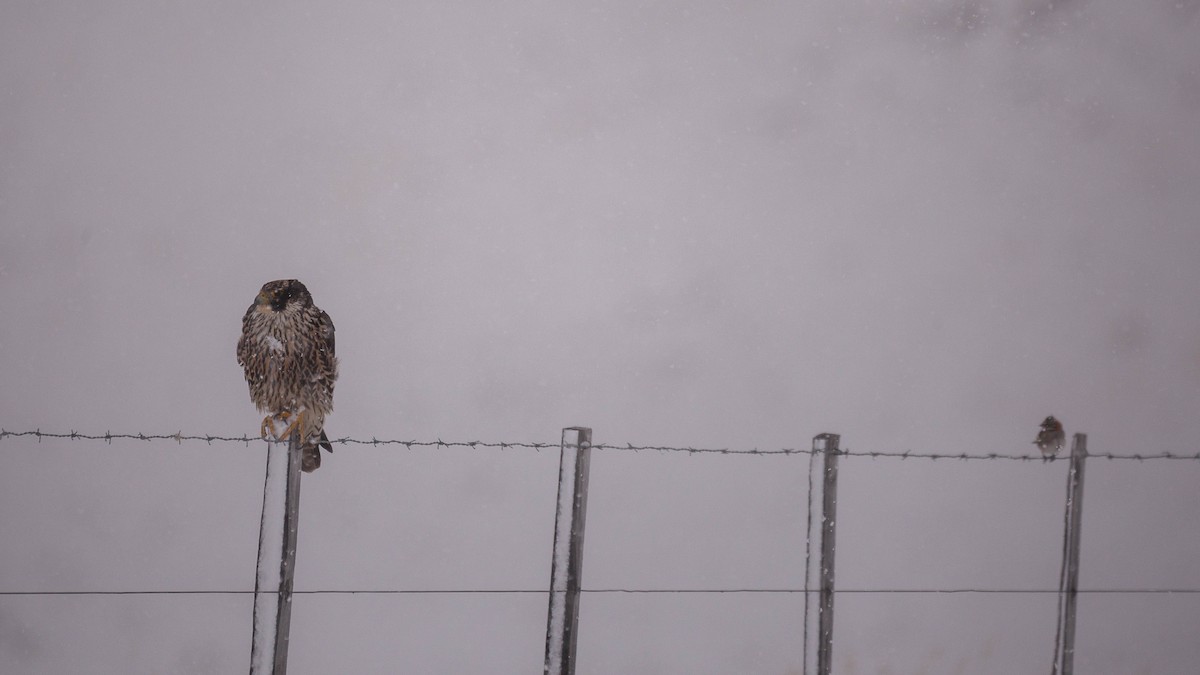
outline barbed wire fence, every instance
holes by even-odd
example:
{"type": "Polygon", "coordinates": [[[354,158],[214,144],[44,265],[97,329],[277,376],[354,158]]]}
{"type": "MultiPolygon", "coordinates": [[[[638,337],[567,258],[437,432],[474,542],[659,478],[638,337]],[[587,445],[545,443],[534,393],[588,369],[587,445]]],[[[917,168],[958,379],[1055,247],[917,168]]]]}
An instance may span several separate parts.
{"type": "MultiPolygon", "coordinates": [[[[201,441],[207,443],[241,443],[245,445],[262,442],[261,438],[247,435],[235,436],[207,434],[159,433],[117,433],[91,434],[76,432],[11,431],[0,429],[0,441],[8,437],[33,437],[37,439],[97,440],[110,443],[115,440],[165,441],[201,441]]],[[[427,448],[511,449],[555,450],[560,447],[560,443],[542,442],[469,441],[415,440],[341,437],[328,440],[333,444],[382,446],[395,445],[408,449],[427,448]]],[[[1066,456],[1046,457],[1040,454],[960,453],[938,453],[907,450],[891,451],[857,451],[849,449],[838,449],[838,456],[887,459],[970,460],[1035,462],[1068,461],[1066,456]]],[[[740,455],[755,456],[794,455],[810,455],[817,451],[801,448],[746,449],[624,444],[595,444],[589,447],[597,451],[740,455]]],[[[1200,461],[1200,452],[1186,453],[1164,451],[1155,453],[1088,453],[1089,459],[1141,462],[1159,460],[1200,461]]]]}
{"type": "MultiPolygon", "coordinates": [[[[533,450],[537,452],[560,449],[559,507],[557,513],[551,588],[339,589],[291,590],[290,577],[275,590],[270,588],[240,589],[14,590],[0,589],[0,596],[233,596],[278,597],[281,605],[293,595],[332,596],[375,595],[549,595],[551,608],[547,624],[547,672],[573,674],[578,602],[580,595],[780,594],[805,597],[804,672],[826,675],[831,669],[833,596],[842,595],[964,595],[1056,595],[1059,599],[1052,674],[1072,675],[1075,595],[1197,595],[1200,588],[1077,588],[1083,458],[1117,462],[1200,461],[1200,452],[1087,452],[1085,434],[1075,436],[1082,447],[1063,457],[1038,454],[940,453],[908,450],[858,451],[838,447],[837,435],[823,434],[815,438],[813,448],[720,448],[622,444],[591,444],[590,428],[566,428],[561,443],[493,441],[464,441],[344,438],[330,439],[330,443],[349,446],[394,446],[409,450],[426,449],[533,450]],[[807,556],[804,588],[582,588],[576,559],[570,578],[566,573],[570,556],[559,559],[559,536],[570,545],[562,547],[581,557],[586,505],[588,458],[592,452],[752,456],[809,455],[809,526],[807,546],[825,555],[807,556]],[[836,588],[833,583],[833,512],[827,499],[824,513],[817,513],[822,496],[836,490],[837,459],[843,457],[889,460],[1047,462],[1070,461],[1064,519],[1062,568],[1058,588],[836,588]],[[567,597],[574,613],[555,616],[555,597],[567,597]],[[822,616],[821,633],[808,627],[810,606],[814,617],[822,616]],[[567,431],[581,432],[577,440],[568,444],[567,431]],[[809,641],[815,643],[812,658],[808,650],[809,641]],[[827,552],[820,545],[828,537],[827,552]]],[[[163,433],[119,433],[45,432],[40,429],[13,431],[0,428],[0,443],[9,438],[79,441],[112,441],[238,443],[248,446],[263,439],[246,435],[163,433]]],[[[256,672],[286,672],[286,634],[284,652],[273,670],[266,666],[256,672]]],[[[271,468],[264,491],[264,514],[271,489],[271,468]]],[[[284,551],[283,568],[294,567],[294,545],[289,562],[284,551]]],[[[288,515],[293,524],[298,516],[298,500],[288,515]]],[[[260,569],[264,563],[260,540],[260,569]]],[[[287,446],[284,441],[269,446],[287,446]]]]}

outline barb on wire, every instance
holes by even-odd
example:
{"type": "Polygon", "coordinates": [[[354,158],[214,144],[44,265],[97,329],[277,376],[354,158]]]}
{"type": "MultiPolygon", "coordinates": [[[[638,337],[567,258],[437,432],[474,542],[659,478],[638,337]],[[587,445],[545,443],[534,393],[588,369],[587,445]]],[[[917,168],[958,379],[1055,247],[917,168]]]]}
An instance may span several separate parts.
{"type": "MultiPolygon", "coordinates": [[[[179,445],[186,441],[203,441],[210,445],[216,442],[235,442],[247,445],[261,439],[257,437],[204,434],[184,434],[180,431],[168,434],[123,433],[86,434],[72,430],[67,433],[44,432],[39,429],[17,432],[0,429],[0,440],[9,437],[35,437],[40,443],[42,439],[100,440],[110,444],[117,439],[146,441],[173,440],[179,445]]],[[[366,440],[347,437],[330,440],[335,444],[383,446],[397,445],[409,450],[420,448],[515,449],[532,449],[538,451],[559,448],[558,442],[466,441],[445,441],[441,439],[427,441],[371,438],[366,440]]],[[[1051,457],[1046,458],[1039,454],[1006,455],[997,453],[944,453],[904,451],[858,451],[843,449],[836,453],[842,456],[876,459],[980,460],[988,461],[1003,460],[1024,462],[1065,461],[1070,458],[1051,457]]],[[[711,454],[761,456],[810,455],[814,451],[805,448],[747,449],[680,447],[656,445],[594,444],[592,448],[599,451],[628,452],[654,451],[662,453],[711,454]]],[[[1093,459],[1145,461],[1158,460],[1200,460],[1200,453],[1181,453],[1163,452],[1155,454],[1133,453],[1089,453],[1088,457],[1093,459]]]]}

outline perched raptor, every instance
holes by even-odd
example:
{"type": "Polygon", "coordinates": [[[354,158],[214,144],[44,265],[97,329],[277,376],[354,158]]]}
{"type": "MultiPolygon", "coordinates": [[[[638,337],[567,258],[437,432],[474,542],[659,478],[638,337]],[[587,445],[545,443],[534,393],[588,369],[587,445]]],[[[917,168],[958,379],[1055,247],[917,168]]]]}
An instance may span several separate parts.
{"type": "Polygon", "coordinates": [[[1066,440],[1064,428],[1060,421],[1053,416],[1047,416],[1040,425],[1039,431],[1033,442],[1041,450],[1044,460],[1048,461],[1057,454],[1065,444],[1066,440]]]}
{"type": "Polygon", "coordinates": [[[288,423],[287,429],[277,437],[285,440],[294,429],[299,429],[302,446],[302,469],[309,473],[321,465],[319,446],[333,452],[323,429],[324,417],[333,410],[332,400],[337,371],[333,323],[327,313],[316,307],[308,290],[299,280],[289,279],[265,283],[243,317],[243,330],[237,346],[237,362],[243,367],[251,398],[260,412],[269,412],[260,429],[265,438],[275,419],[288,423]]]}

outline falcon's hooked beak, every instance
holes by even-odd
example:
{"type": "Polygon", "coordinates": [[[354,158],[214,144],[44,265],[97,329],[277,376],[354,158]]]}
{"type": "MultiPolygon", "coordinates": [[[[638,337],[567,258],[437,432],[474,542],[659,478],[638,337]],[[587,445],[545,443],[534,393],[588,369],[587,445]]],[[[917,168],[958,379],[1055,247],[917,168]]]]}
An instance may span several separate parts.
{"type": "Polygon", "coordinates": [[[265,291],[260,291],[255,299],[255,310],[261,313],[268,313],[272,312],[271,303],[271,299],[265,291]]]}

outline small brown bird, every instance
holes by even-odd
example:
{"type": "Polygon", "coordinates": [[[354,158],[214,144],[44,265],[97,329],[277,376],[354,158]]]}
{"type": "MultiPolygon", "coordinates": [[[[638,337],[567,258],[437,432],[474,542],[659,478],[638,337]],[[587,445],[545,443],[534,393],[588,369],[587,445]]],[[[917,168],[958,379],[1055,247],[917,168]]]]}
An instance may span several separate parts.
{"type": "Polygon", "coordinates": [[[243,316],[243,331],[237,346],[237,361],[243,367],[252,400],[260,411],[268,412],[261,429],[264,439],[276,419],[288,423],[287,430],[278,437],[285,440],[294,428],[299,430],[302,447],[302,469],[309,473],[321,465],[319,446],[333,452],[323,428],[324,419],[333,409],[332,401],[338,363],[335,354],[334,326],[328,314],[315,306],[311,295],[302,282],[290,279],[267,282],[243,316]]]}
{"type": "Polygon", "coordinates": [[[1042,422],[1038,434],[1033,442],[1041,450],[1044,460],[1048,461],[1057,454],[1065,444],[1065,433],[1062,423],[1053,416],[1048,416],[1042,422]]]}

